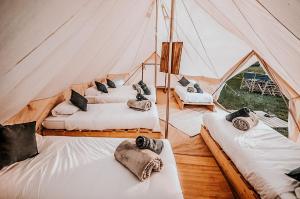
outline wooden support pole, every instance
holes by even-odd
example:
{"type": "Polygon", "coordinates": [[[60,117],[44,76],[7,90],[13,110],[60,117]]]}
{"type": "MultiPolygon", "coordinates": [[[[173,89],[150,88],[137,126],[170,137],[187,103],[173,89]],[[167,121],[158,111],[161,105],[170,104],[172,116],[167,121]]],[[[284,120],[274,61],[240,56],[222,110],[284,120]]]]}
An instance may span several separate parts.
{"type": "Polygon", "coordinates": [[[173,34],[174,18],[174,14],[175,4],[175,0],[171,0],[171,9],[170,26],[169,44],[169,55],[168,72],[168,80],[167,95],[167,99],[166,116],[165,133],[165,138],[168,138],[169,122],[169,115],[170,97],[170,91],[171,75],[171,71],[172,49],[173,34]]]}
{"type": "Polygon", "coordinates": [[[155,89],[157,86],[157,45],[158,47],[157,43],[157,39],[158,23],[158,0],[156,0],[156,4],[155,19],[156,19],[155,24],[155,89]]]}
{"type": "MultiPolygon", "coordinates": [[[[154,78],[155,84],[155,90],[157,87],[157,68],[158,70],[157,65],[157,45],[158,47],[157,43],[157,39],[158,23],[158,0],[156,0],[156,4],[155,17],[156,21],[155,22],[155,68],[154,66],[155,74],[155,80],[154,78]]],[[[157,91],[156,93],[156,100],[157,98],[157,91]]]]}

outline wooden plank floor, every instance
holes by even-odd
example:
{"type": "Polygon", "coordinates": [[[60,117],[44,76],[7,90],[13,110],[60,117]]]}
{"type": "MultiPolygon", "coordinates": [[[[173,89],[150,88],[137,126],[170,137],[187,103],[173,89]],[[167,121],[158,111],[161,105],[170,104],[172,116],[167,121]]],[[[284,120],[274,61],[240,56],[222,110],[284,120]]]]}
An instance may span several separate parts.
{"type": "MultiPolygon", "coordinates": [[[[169,125],[169,136],[168,138],[171,143],[174,152],[180,179],[181,185],[185,199],[212,198],[234,198],[229,186],[215,160],[205,143],[200,135],[191,138],[177,129],[169,125]]],[[[160,88],[157,92],[157,104],[165,104],[166,96],[160,88]]],[[[171,100],[170,106],[179,108],[178,107],[173,96],[171,100]]],[[[163,132],[165,128],[165,122],[161,120],[161,128],[163,132]]]]}

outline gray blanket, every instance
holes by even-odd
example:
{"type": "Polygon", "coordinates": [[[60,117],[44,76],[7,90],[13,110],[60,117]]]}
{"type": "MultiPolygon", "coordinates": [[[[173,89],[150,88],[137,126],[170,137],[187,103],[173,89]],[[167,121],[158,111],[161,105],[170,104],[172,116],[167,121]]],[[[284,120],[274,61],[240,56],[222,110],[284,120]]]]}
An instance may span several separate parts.
{"type": "Polygon", "coordinates": [[[147,100],[138,101],[134,99],[129,99],[127,103],[128,107],[139,111],[147,111],[151,109],[152,105],[151,101],[147,100]]]}
{"type": "Polygon", "coordinates": [[[135,141],[131,141],[125,140],[118,146],[114,154],[116,160],[118,161],[136,176],[140,181],[144,181],[146,179],[150,176],[152,172],[158,172],[162,169],[163,165],[163,163],[160,157],[155,153],[147,149],[142,150],[138,148],[137,147],[134,142],[135,141]]]}
{"type": "Polygon", "coordinates": [[[232,120],[233,126],[238,129],[243,131],[247,131],[248,130],[256,125],[257,125],[258,121],[258,119],[254,113],[250,112],[249,115],[251,116],[247,117],[237,117],[232,120]]]}

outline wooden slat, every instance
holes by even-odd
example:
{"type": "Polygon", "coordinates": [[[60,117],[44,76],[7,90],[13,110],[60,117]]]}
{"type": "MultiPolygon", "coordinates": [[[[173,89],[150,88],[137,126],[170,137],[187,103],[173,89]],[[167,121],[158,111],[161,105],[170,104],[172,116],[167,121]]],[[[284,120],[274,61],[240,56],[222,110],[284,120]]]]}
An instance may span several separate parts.
{"type": "Polygon", "coordinates": [[[152,138],[157,138],[157,139],[161,138],[161,133],[159,132],[150,132],[147,130],[116,130],[96,131],[75,131],[57,130],[43,129],[42,131],[42,135],[47,136],[64,136],[83,137],[106,137],[125,138],[135,138],[140,135],[146,136],[152,138]]]}
{"type": "Polygon", "coordinates": [[[236,192],[240,198],[247,199],[253,199],[260,198],[259,196],[253,188],[244,178],[239,172],[238,170],[230,159],[221,148],[213,139],[210,135],[208,130],[204,127],[202,127],[201,131],[201,135],[203,139],[211,151],[221,168],[229,181],[235,189],[236,192]]]}

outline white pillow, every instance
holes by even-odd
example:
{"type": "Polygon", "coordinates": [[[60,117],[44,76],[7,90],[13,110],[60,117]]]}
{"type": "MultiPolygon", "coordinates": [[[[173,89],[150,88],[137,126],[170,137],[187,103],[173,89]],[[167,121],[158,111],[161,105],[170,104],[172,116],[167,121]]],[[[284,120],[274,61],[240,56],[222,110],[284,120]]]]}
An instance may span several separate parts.
{"type": "Polygon", "coordinates": [[[125,81],[122,79],[118,79],[120,80],[116,80],[112,81],[114,82],[116,87],[120,87],[124,85],[125,81]]]}
{"type": "Polygon", "coordinates": [[[99,92],[95,86],[88,88],[85,90],[85,95],[88,96],[97,96],[99,92]]]}
{"type": "Polygon", "coordinates": [[[64,115],[71,115],[80,110],[79,109],[79,108],[75,106],[70,102],[65,101],[59,104],[53,109],[52,110],[51,112],[53,116],[64,115]]]}

